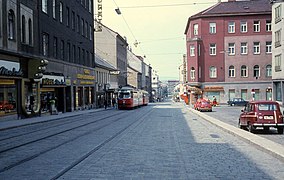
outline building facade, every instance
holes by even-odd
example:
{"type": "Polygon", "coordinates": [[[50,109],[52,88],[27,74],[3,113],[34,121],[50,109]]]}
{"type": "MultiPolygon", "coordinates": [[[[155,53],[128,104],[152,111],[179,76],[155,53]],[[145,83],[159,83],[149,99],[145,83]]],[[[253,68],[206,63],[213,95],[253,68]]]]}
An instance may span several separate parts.
{"type": "Polygon", "coordinates": [[[56,106],[58,110],[62,112],[94,108],[95,104],[95,82],[94,59],[94,35],[93,31],[94,27],[93,1],[65,0],[39,0],[39,8],[38,25],[39,29],[39,52],[41,56],[48,60],[48,65],[41,82],[41,98],[43,110],[47,109],[49,99],[54,98],[56,99],[56,106]]]}
{"type": "Polygon", "coordinates": [[[246,100],[272,99],[271,66],[271,62],[272,44],[271,40],[272,36],[271,31],[271,6],[269,0],[261,0],[239,1],[231,0],[227,2],[220,2],[213,6],[189,18],[185,33],[187,41],[187,54],[188,84],[201,89],[203,98],[204,97],[212,100],[214,95],[219,103],[225,103],[230,99],[237,97],[241,97],[246,100]]]}
{"type": "Polygon", "coordinates": [[[94,107],[94,89],[95,85],[94,64],[94,57],[93,29],[94,25],[93,12],[93,1],[63,0],[41,0],[35,1],[15,0],[1,1],[0,6],[1,11],[0,16],[0,76],[1,80],[0,89],[0,102],[5,104],[5,110],[1,111],[0,115],[13,114],[17,114],[19,118],[31,117],[50,112],[51,104],[55,106],[57,111],[65,112],[94,107]]]}
{"type": "Polygon", "coordinates": [[[282,0],[278,0],[276,1],[272,1],[272,76],[273,84],[272,88],[273,94],[273,99],[277,101],[282,105],[283,105],[284,99],[284,95],[283,97],[284,91],[284,38],[283,33],[284,35],[284,28],[283,30],[284,24],[284,1],[282,0]]]}
{"type": "Polygon", "coordinates": [[[121,37],[118,33],[114,31],[102,24],[100,24],[101,30],[103,30],[99,32],[95,32],[95,53],[105,60],[115,68],[116,68],[118,73],[112,74],[111,73],[110,80],[110,85],[109,90],[114,92],[116,90],[120,87],[128,85],[127,84],[127,50],[128,44],[126,40],[126,38],[121,37]]]}

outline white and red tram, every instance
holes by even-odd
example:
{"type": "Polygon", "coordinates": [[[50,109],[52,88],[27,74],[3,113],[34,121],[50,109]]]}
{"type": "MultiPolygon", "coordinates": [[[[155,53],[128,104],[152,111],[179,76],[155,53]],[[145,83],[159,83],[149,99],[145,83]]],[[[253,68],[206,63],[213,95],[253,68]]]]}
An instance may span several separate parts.
{"type": "Polygon", "coordinates": [[[147,105],[149,101],[148,93],[146,92],[147,91],[137,90],[131,87],[122,87],[118,92],[118,109],[133,109],[140,106],[145,105],[147,105]]]}

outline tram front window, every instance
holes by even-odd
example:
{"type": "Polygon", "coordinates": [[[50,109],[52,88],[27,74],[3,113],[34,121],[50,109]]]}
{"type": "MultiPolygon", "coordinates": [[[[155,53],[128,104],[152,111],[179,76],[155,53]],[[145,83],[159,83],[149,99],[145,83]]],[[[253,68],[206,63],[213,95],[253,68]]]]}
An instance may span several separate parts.
{"type": "Polygon", "coordinates": [[[119,93],[119,98],[131,98],[131,93],[129,92],[123,92],[119,93]]]}

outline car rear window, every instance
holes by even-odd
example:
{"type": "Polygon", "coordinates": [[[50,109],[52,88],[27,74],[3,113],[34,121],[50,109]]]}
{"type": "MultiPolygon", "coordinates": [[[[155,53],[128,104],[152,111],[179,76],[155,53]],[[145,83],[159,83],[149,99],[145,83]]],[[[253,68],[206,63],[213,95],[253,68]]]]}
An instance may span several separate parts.
{"type": "Polygon", "coordinates": [[[277,106],[274,104],[259,104],[258,106],[258,110],[263,111],[270,111],[277,110],[277,106]]]}

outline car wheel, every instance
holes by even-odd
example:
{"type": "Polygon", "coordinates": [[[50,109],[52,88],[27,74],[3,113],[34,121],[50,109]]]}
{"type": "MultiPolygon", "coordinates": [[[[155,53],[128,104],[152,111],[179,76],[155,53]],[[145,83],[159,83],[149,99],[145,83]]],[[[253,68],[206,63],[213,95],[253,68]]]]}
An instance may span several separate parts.
{"type": "Polygon", "coordinates": [[[277,128],[278,134],[283,134],[283,128],[277,128]]]}
{"type": "Polygon", "coordinates": [[[240,119],[238,125],[238,126],[240,129],[244,129],[244,128],[241,124],[240,119]]]}
{"type": "Polygon", "coordinates": [[[248,127],[249,132],[254,133],[255,129],[256,128],[252,126],[254,125],[249,124],[248,127]]]}

